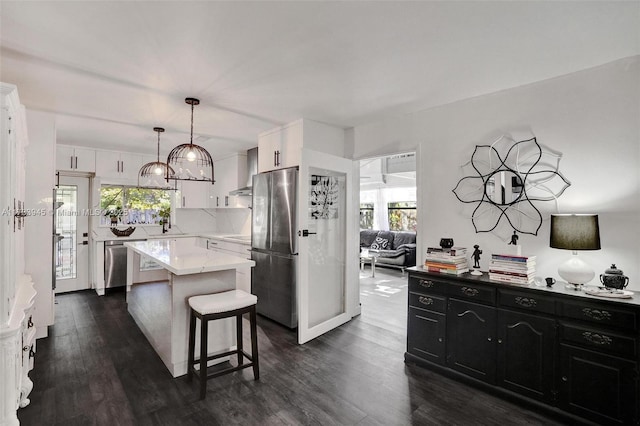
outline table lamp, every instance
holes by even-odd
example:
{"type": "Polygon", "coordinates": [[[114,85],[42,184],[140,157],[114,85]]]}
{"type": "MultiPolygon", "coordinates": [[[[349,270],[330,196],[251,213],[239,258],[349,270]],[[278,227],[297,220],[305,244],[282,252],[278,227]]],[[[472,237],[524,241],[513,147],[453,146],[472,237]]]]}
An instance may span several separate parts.
{"type": "Polygon", "coordinates": [[[573,256],[568,260],[559,266],[558,271],[559,276],[569,283],[568,288],[579,290],[581,285],[589,282],[594,278],[595,273],[591,267],[578,257],[577,250],[597,250],[601,249],[599,232],[598,215],[590,214],[559,214],[557,215],[551,215],[550,238],[550,247],[560,249],[573,250],[573,256]]]}

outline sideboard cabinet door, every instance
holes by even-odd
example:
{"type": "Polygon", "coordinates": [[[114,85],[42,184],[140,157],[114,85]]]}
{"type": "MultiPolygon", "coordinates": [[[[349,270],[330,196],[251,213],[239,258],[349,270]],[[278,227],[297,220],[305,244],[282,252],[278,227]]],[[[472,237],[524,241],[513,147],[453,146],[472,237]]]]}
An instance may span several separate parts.
{"type": "Polygon", "coordinates": [[[442,365],[445,361],[445,346],[446,318],[444,314],[421,309],[413,307],[409,307],[409,318],[407,342],[408,352],[423,359],[442,365]]]}
{"type": "Polygon", "coordinates": [[[636,363],[613,356],[579,348],[561,343],[560,356],[560,374],[559,391],[560,407],[565,410],[590,419],[600,424],[631,425],[637,417],[636,411],[638,407],[638,367],[636,363]]]}
{"type": "Polygon", "coordinates": [[[449,299],[447,314],[447,364],[450,368],[491,384],[495,383],[496,359],[496,308],[454,299],[449,299]]]}
{"type": "Polygon", "coordinates": [[[556,333],[555,320],[547,318],[499,309],[498,313],[497,368],[497,384],[505,388],[534,399],[550,403],[553,402],[553,370],[554,348],[556,333]]]}

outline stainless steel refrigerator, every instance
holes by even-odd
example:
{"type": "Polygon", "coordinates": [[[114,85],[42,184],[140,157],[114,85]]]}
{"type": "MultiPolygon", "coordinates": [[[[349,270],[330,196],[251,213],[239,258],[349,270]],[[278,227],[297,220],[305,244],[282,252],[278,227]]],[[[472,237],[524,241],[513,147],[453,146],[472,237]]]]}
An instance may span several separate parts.
{"type": "Polygon", "coordinates": [[[256,265],[252,270],[251,284],[252,292],[258,297],[257,308],[258,313],[290,328],[297,327],[296,275],[298,254],[297,245],[297,201],[298,171],[296,167],[257,174],[253,176],[252,203],[252,246],[251,253],[256,265]]]}

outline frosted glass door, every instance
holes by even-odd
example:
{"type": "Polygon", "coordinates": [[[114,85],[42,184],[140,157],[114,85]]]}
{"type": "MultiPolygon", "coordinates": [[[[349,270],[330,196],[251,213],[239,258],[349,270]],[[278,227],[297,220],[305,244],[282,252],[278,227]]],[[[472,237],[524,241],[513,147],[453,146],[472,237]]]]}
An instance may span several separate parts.
{"type": "Polygon", "coordinates": [[[354,214],[351,197],[348,191],[351,186],[352,161],[345,159],[303,149],[299,180],[298,238],[299,246],[298,294],[298,341],[302,344],[348,321],[350,317],[347,311],[347,226],[349,218],[354,214]]]}

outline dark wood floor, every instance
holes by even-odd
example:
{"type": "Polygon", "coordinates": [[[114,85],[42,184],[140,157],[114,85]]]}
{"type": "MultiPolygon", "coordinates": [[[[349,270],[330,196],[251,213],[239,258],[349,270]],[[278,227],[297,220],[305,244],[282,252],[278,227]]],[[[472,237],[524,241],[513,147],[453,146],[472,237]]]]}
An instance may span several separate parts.
{"type": "Polygon", "coordinates": [[[123,292],[99,297],[92,290],[56,296],[56,324],[50,328],[50,337],[39,340],[34,369],[30,374],[35,384],[30,406],[18,411],[22,425],[373,425],[551,425],[559,423],[418,367],[404,364],[405,335],[401,333],[367,322],[364,315],[302,346],[298,345],[294,333],[262,317],[258,318],[261,379],[254,382],[250,369],[209,381],[206,400],[198,401],[197,382],[190,384],[183,378],[173,379],[127,312],[123,292]]]}

